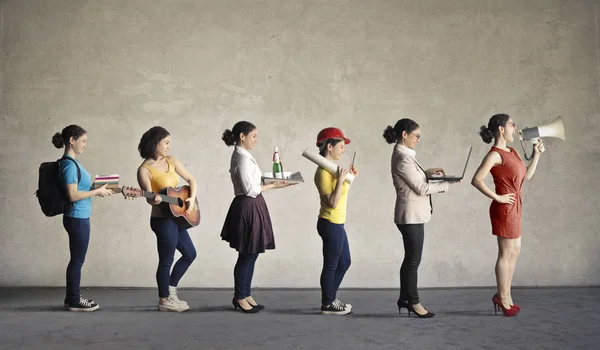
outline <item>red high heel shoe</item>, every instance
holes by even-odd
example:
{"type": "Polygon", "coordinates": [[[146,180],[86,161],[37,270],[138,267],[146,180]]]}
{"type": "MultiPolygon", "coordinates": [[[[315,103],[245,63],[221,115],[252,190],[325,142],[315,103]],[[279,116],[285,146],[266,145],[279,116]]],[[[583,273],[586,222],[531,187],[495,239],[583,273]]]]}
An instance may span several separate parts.
{"type": "MultiPolygon", "coordinates": [[[[499,295],[495,294],[492,299],[492,301],[496,304],[501,304],[501,299],[497,296],[499,295]],[[498,301],[494,301],[495,298],[498,301]]],[[[519,306],[515,304],[510,306],[514,308],[518,311],[520,311],[520,306],[519,306]]]]}
{"type": "Polygon", "coordinates": [[[501,309],[504,315],[508,317],[515,316],[518,314],[519,310],[518,310],[513,306],[512,305],[509,309],[505,308],[501,301],[501,300],[496,294],[492,299],[494,305],[495,313],[496,314],[499,309],[501,309]]]}

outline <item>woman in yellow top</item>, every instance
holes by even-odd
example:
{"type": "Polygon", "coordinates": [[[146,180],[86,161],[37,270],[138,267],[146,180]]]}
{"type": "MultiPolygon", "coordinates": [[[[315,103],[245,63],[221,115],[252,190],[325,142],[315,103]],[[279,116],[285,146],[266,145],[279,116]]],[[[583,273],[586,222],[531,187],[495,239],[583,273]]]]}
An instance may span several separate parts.
{"type": "MultiPolygon", "coordinates": [[[[178,283],[190,265],[196,257],[196,251],[192,241],[186,229],[179,227],[172,218],[163,217],[160,209],[161,197],[157,194],[154,199],[147,199],[148,204],[152,205],[150,225],[157,238],[157,246],[159,257],[159,262],[156,276],[159,292],[159,298],[158,311],[185,311],[190,308],[185,301],[179,300],[176,293],[178,283]],[[175,264],[171,273],[174,256],[176,248],[182,256],[175,264]]],[[[155,126],[143,134],[138,147],[141,156],[144,160],[137,172],[138,183],[142,190],[156,192],[170,186],[175,187],[179,184],[179,175],[186,180],[190,187],[190,196],[187,200],[189,207],[187,214],[191,212],[195,199],[197,185],[195,179],[175,157],[166,155],[170,149],[171,136],[167,130],[159,126],[155,126]]]]}
{"type": "MultiPolygon", "coordinates": [[[[314,177],[315,184],[319,192],[321,205],[317,225],[317,230],[323,241],[323,267],[320,279],[322,294],[321,313],[325,315],[344,315],[350,313],[352,308],[351,304],[344,304],[336,298],[337,291],[347,270],[351,264],[351,260],[347,236],[344,226],[346,218],[346,207],[348,191],[350,186],[344,182],[348,171],[338,166],[336,177],[321,167],[318,167],[314,177]]],[[[320,154],[328,160],[333,161],[339,160],[344,153],[344,146],[351,142],[344,135],[340,129],[330,127],[320,131],[317,137],[317,144],[320,154]]],[[[357,175],[358,171],[352,163],[350,170],[351,175],[357,175]]]]}

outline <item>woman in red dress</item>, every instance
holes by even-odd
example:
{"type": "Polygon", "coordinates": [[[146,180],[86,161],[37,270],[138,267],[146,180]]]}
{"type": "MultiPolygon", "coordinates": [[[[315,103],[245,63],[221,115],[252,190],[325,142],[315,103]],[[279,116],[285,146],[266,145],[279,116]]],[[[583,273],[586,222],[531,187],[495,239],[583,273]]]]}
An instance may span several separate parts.
{"type": "Polygon", "coordinates": [[[532,160],[527,168],[516,150],[507,146],[507,142],[513,142],[516,129],[515,123],[508,114],[496,114],[490,118],[488,126],[481,126],[480,135],[485,143],[490,143],[494,140],[494,145],[485,157],[474,175],[471,184],[488,197],[493,200],[489,210],[493,235],[497,236],[498,250],[498,256],[495,267],[497,287],[497,292],[492,299],[496,311],[501,308],[505,316],[514,316],[520,311],[520,307],[514,304],[511,295],[511,285],[516,263],[521,247],[522,190],[523,180],[531,178],[534,174],[541,154],[545,150],[541,141],[535,146],[532,160]],[[491,190],[484,182],[488,172],[492,174],[495,186],[495,191],[491,190]]]}

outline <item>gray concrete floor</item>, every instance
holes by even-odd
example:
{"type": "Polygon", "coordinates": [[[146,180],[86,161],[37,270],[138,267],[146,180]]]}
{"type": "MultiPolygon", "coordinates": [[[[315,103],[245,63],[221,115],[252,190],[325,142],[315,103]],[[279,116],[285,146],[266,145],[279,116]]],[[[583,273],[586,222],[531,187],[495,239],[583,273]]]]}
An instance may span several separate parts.
{"type": "Polygon", "coordinates": [[[421,290],[422,303],[437,315],[432,319],[408,318],[405,311],[400,316],[395,305],[398,293],[393,290],[340,290],[338,298],[353,305],[353,313],[346,316],[323,316],[319,314],[320,291],[316,290],[255,290],[253,296],[268,307],[260,313],[252,315],[234,312],[231,304],[232,292],[220,290],[181,290],[178,295],[192,307],[185,313],[161,313],[156,311],[157,294],[155,290],[85,289],[82,296],[98,301],[102,309],[92,313],[75,313],[62,310],[64,289],[0,289],[0,349],[272,349],[600,349],[600,288],[513,289],[513,298],[523,309],[517,317],[509,318],[494,314],[491,298],[494,289],[421,290]]]}

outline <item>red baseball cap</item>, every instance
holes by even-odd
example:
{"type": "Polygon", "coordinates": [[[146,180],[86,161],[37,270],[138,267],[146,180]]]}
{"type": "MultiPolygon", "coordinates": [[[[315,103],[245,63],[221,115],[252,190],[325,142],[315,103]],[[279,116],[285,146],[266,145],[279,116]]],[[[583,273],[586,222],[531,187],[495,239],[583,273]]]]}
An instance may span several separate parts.
{"type": "Polygon", "coordinates": [[[320,147],[320,144],[328,139],[343,139],[345,143],[346,144],[350,144],[351,140],[345,137],[343,133],[340,129],[332,127],[329,127],[322,130],[318,133],[316,145],[320,147]]]}

